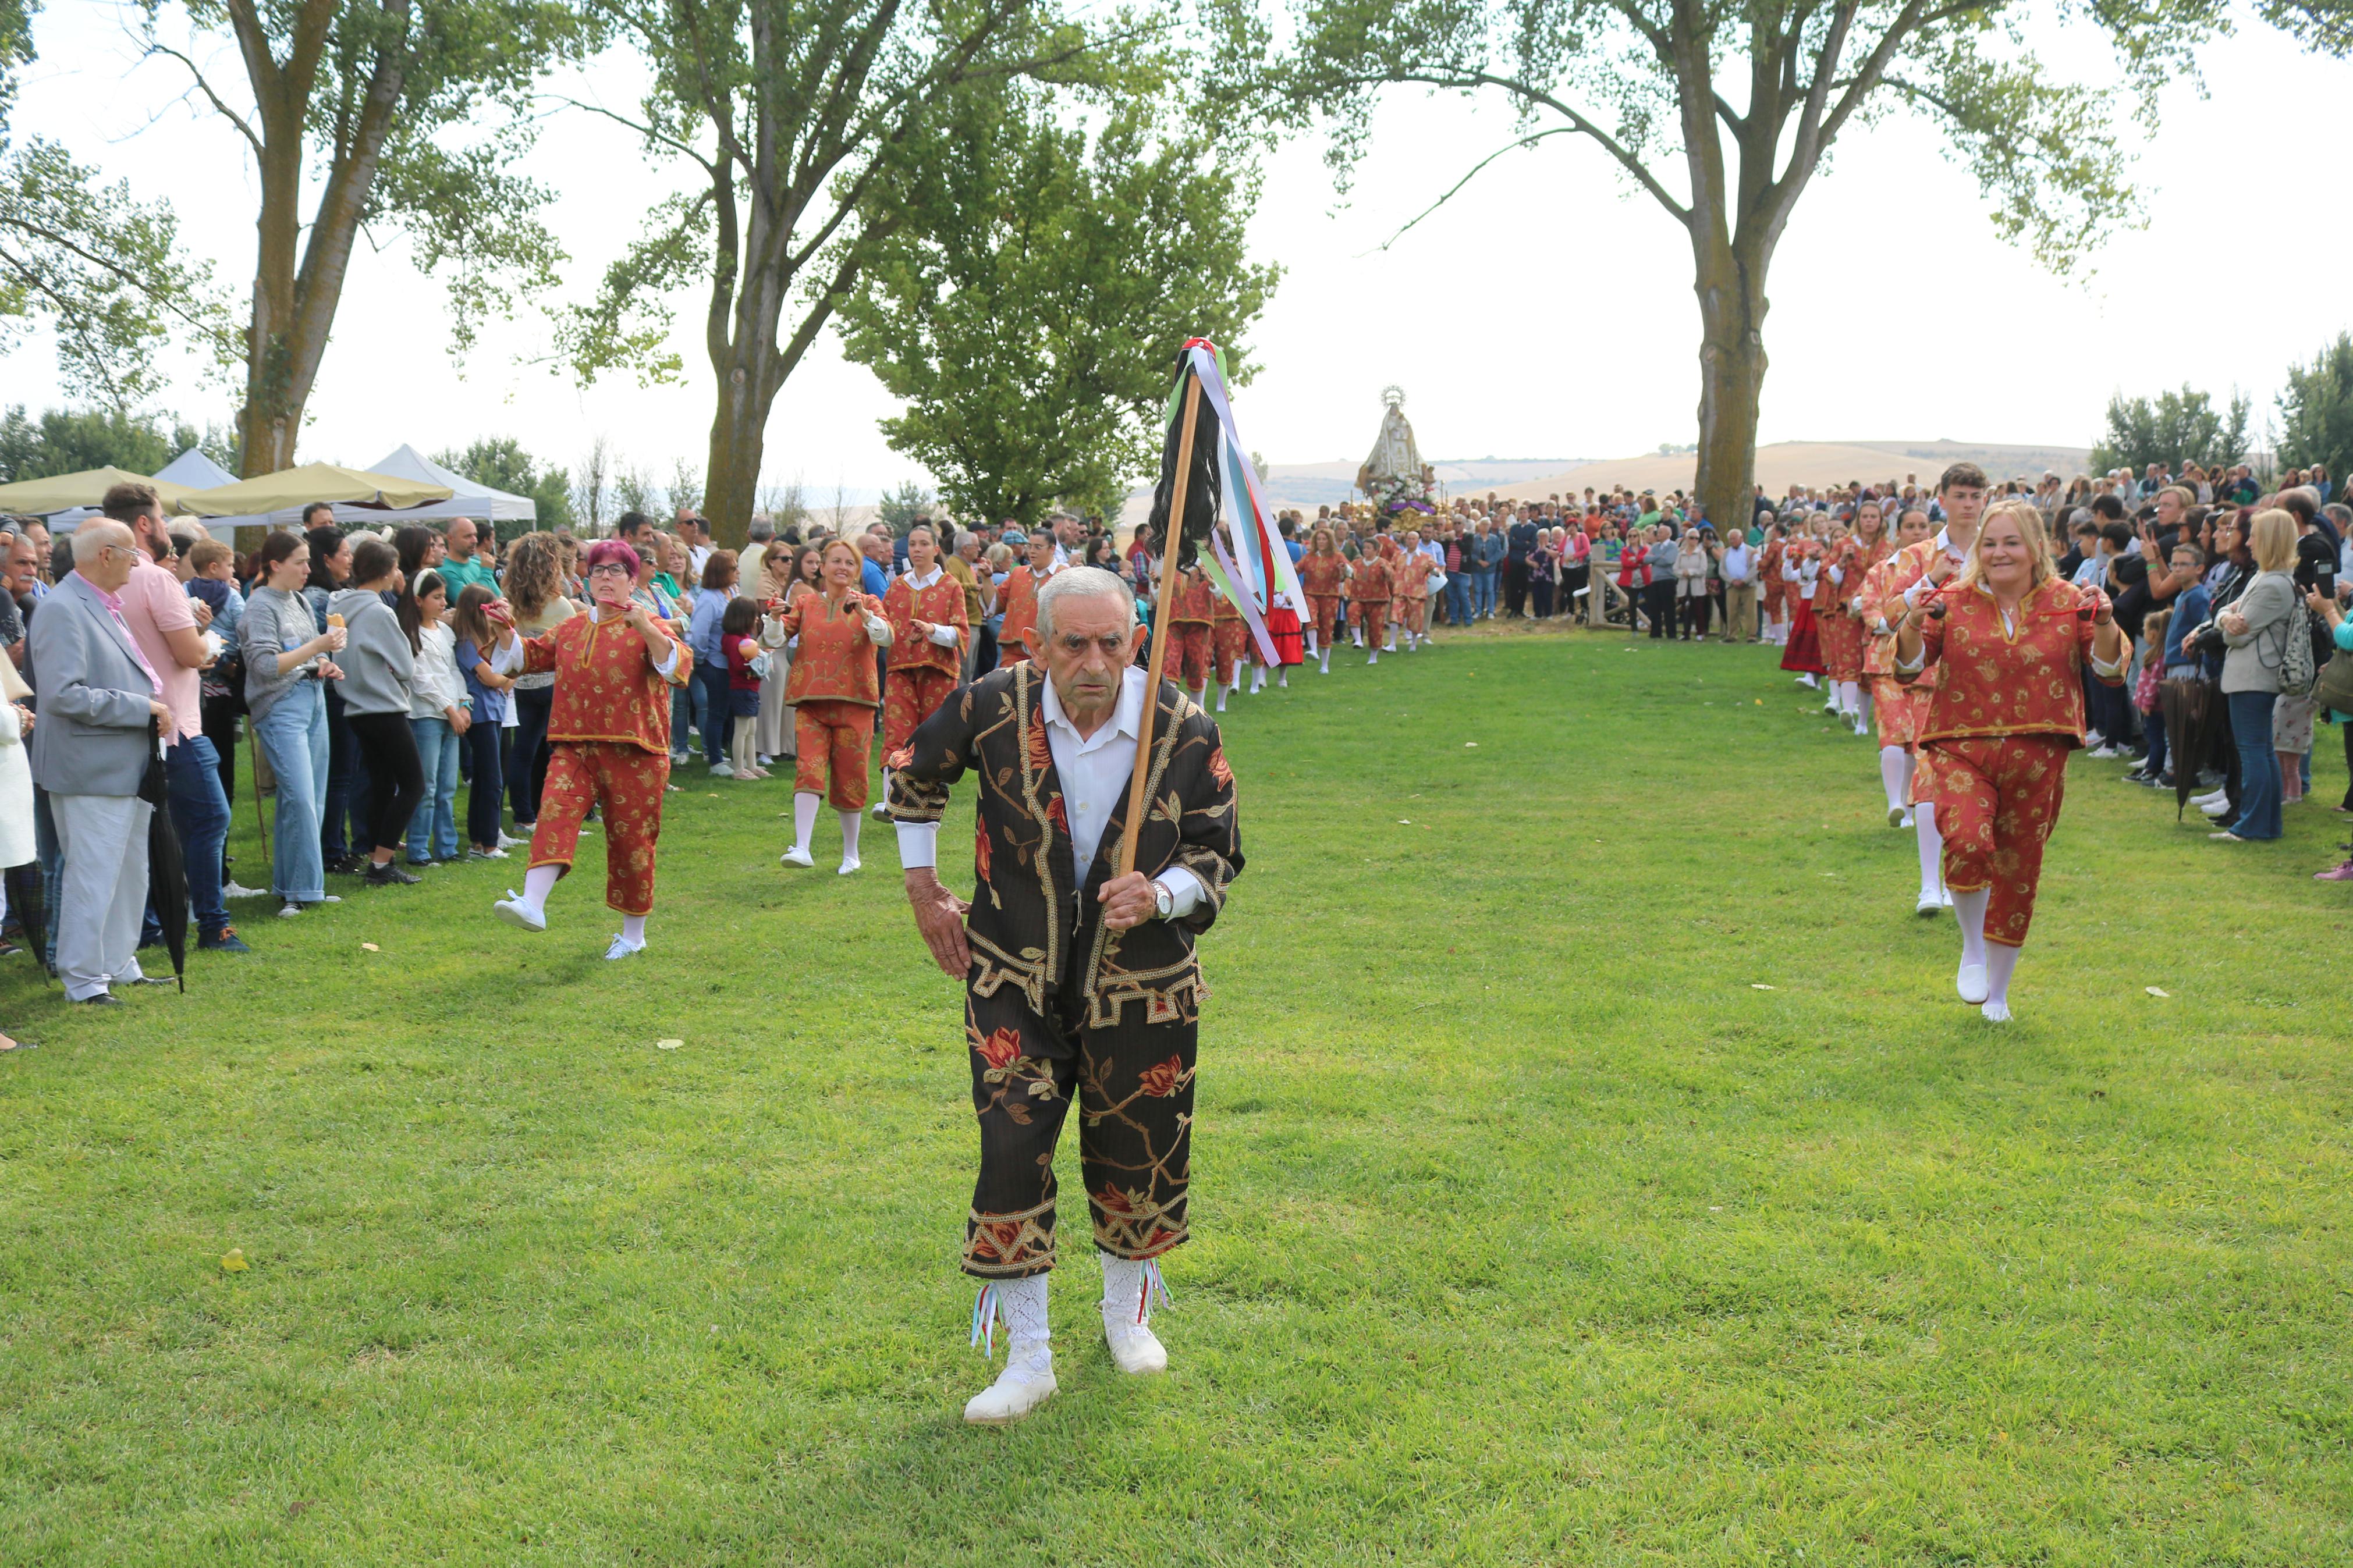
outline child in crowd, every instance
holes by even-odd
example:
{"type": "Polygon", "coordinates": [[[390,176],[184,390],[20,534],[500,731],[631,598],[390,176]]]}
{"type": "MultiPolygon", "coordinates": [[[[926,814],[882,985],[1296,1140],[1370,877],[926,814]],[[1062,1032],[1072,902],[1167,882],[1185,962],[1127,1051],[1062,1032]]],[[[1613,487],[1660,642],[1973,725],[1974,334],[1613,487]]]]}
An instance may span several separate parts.
{"type": "Polygon", "coordinates": [[[513,644],[517,635],[512,626],[493,624],[485,610],[497,597],[491,589],[478,583],[465,586],[450,616],[455,638],[453,659],[466,689],[470,721],[460,741],[470,758],[468,829],[470,859],[509,858],[501,843],[502,735],[513,678],[495,672],[489,662],[494,650],[513,644]]]}
{"type": "Polygon", "coordinates": [[[452,630],[446,623],[448,608],[445,584],[438,572],[421,573],[396,608],[414,657],[414,681],[410,718],[422,773],[422,792],[406,833],[407,859],[414,866],[459,858],[454,802],[459,778],[459,747],[470,726],[466,687],[458,671],[452,630]]]}
{"type": "Polygon", "coordinates": [[[769,772],[757,764],[757,727],[754,721],[759,713],[762,684],[770,663],[757,638],[764,616],[758,602],[739,595],[729,602],[722,616],[721,639],[727,658],[729,709],[735,721],[730,745],[733,778],[745,781],[769,777],[769,772]]]}

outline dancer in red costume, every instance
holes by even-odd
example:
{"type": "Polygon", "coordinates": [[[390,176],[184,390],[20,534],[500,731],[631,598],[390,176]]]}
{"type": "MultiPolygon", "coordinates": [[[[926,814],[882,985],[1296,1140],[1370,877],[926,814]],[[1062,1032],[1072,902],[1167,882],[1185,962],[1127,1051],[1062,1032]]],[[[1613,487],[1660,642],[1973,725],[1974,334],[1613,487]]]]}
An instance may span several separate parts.
{"type": "Polygon", "coordinates": [[[545,931],[545,899],[573,864],[581,824],[592,806],[599,811],[607,852],[607,903],[624,921],[605,956],[618,961],[645,949],[645,921],[653,903],[656,851],[670,763],[670,691],[690,677],[691,657],[668,626],[632,597],[642,562],[633,548],[617,540],[592,544],[582,555],[591,599],[589,608],[539,637],[517,642],[503,600],[486,611],[506,634],[491,661],[494,672],[555,675],[548,733],[552,751],[522,893],[510,892],[493,906],[499,919],[526,931],[545,931]]]}
{"type": "Polygon", "coordinates": [[[2068,752],[2084,744],[2084,671],[2110,685],[2120,683],[2131,653],[2104,592],[2078,588],[2057,577],[2039,514],[2029,501],[2010,501],[1992,507],[1980,524],[1968,562],[1957,577],[1940,558],[1928,568],[1929,591],[1915,594],[1895,625],[1895,672],[1902,682],[1934,666],[1944,672],[1919,728],[1922,771],[1944,826],[1944,873],[1962,930],[1963,953],[1955,985],[1963,1001],[1978,1003],[1989,1022],[2009,1021],[2008,989],[2032,917],[2043,848],[2061,812],[2068,752]]]}
{"type": "Polygon", "coordinates": [[[907,745],[917,727],[934,711],[958,686],[969,630],[964,586],[942,568],[937,540],[928,526],[918,525],[908,533],[908,572],[892,581],[884,597],[884,612],[892,632],[883,697],[884,800],[875,802],[874,815],[887,816],[888,758],[907,745]]]}
{"type": "Polygon", "coordinates": [[[1793,616],[1780,668],[1799,672],[1799,684],[1814,688],[1824,672],[1813,602],[1819,591],[1822,562],[1819,543],[1801,534],[1793,534],[1785,543],[1780,572],[1793,616]]]}

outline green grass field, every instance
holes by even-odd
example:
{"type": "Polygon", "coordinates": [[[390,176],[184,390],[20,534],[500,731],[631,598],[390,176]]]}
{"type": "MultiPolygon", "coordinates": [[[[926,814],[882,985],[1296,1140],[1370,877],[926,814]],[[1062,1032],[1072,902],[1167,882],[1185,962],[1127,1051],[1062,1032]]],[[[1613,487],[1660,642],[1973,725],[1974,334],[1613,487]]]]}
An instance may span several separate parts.
{"type": "MultiPolygon", "coordinates": [[[[790,781],[715,785],[690,770],[671,802],[651,952],[611,966],[596,852],[532,939],[488,918],[505,868],[459,867],[293,921],[252,918],[253,959],[194,958],[191,991],[73,1016],[18,958],[0,970],[0,1024],[43,1045],[0,1061],[0,1562],[248,1563],[2318,1563],[2353,1562],[2353,1000],[2348,889],[2308,880],[2342,837],[2336,731],[2284,846],[2215,847],[2107,764],[2077,759],[2007,1029],[1953,1000],[1951,918],[1915,919],[1912,839],[1884,826],[1873,744],[1831,729],[1759,648],[1691,648],[1575,634],[1476,637],[1243,700],[1227,721],[1250,863],[1203,952],[1216,992],[1204,1023],[1193,1242],[1169,1259],[1168,1376],[1120,1380],[1091,1324],[1098,1272],[1080,1250],[1055,1284],[1060,1395],[1012,1431],[965,1429],[959,1407],[992,1374],[964,1344],[972,1294],[955,1267],[974,1146],[958,1004],[906,918],[887,829],[871,824],[861,878],[780,869],[790,781]]],[[[244,801],[239,869],[260,866],[244,801]]]]}

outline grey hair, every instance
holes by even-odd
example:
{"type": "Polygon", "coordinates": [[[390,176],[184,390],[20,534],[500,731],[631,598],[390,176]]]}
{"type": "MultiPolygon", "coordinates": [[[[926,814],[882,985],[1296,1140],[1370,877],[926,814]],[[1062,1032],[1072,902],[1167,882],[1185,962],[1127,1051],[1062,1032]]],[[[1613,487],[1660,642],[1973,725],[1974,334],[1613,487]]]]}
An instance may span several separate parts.
{"type": "Polygon", "coordinates": [[[776,531],[774,522],[766,518],[754,518],[747,526],[747,537],[754,542],[765,542],[775,539],[776,531]]]}
{"type": "Polygon", "coordinates": [[[95,563],[106,547],[135,548],[135,539],[130,528],[124,523],[100,518],[92,518],[78,527],[70,537],[74,563],[77,567],[95,563]]]}
{"type": "Polygon", "coordinates": [[[950,548],[952,552],[959,552],[968,545],[978,543],[978,537],[974,531],[966,530],[955,530],[950,548]]]}
{"type": "Polygon", "coordinates": [[[1054,574],[1037,592],[1035,602],[1037,626],[1041,640],[1051,636],[1052,606],[1063,598],[1116,597],[1126,610],[1127,629],[1132,631],[1138,623],[1134,593],[1119,575],[1101,568],[1078,566],[1054,574]]]}

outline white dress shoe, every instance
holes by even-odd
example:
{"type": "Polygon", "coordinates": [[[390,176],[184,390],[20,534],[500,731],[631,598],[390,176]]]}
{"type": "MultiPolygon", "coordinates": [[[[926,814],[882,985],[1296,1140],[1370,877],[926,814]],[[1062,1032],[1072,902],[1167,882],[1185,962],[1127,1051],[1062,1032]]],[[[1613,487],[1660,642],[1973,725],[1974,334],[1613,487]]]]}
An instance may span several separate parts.
{"type": "Polygon", "coordinates": [[[605,956],[607,961],[617,961],[642,952],[647,945],[642,942],[631,942],[626,937],[617,933],[605,956]]]}
{"type": "Polygon", "coordinates": [[[1008,1363],[994,1384],[967,1402],[963,1417],[970,1425],[1008,1426],[1025,1417],[1058,1391],[1050,1359],[1042,1364],[1016,1359],[1008,1363]]]}
{"type": "Polygon", "coordinates": [[[494,902],[494,913],[501,921],[529,931],[543,932],[547,929],[543,912],[532,910],[516,893],[510,889],[506,898],[494,902]]]}
{"type": "Polygon", "coordinates": [[[1956,989],[1960,1000],[1967,1004],[1976,1005],[1985,1003],[1989,993],[1988,972],[1984,964],[1962,963],[1956,976],[1956,989]]]}
{"type": "Polygon", "coordinates": [[[1939,898],[1940,907],[1948,910],[1955,908],[1955,901],[1949,887],[1944,887],[1939,889],[1939,898]]]}
{"type": "Polygon", "coordinates": [[[1932,916],[1947,906],[1939,891],[1936,888],[1925,887],[1920,889],[1915,913],[1924,916],[1932,916]]]}
{"type": "Polygon", "coordinates": [[[1887,823],[1892,827],[1898,827],[1907,825],[1910,814],[1905,807],[1898,805],[1891,805],[1887,813],[1887,823]]]}
{"type": "Polygon", "coordinates": [[[813,868],[814,862],[813,856],[806,848],[795,847],[785,852],[781,857],[782,864],[804,868],[813,868]]]}
{"type": "Polygon", "coordinates": [[[2006,1004],[1988,1000],[1982,1004],[1980,1010],[1982,1017],[1987,1021],[1994,1023],[2005,1023],[2011,1020],[2011,1015],[2006,1004]]]}
{"type": "Polygon", "coordinates": [[[854,856],[844,859],[838,868],[837,874],[842,876],[850,875],[860,870],[862,864],[861,860],[854,856]]]}
{"type": "Polygon", "coordinates": [[[1147,1325],[1134,1322],[1127,1312],[1106,1308],[1103,1313],[1107,1344],[1115,1364],[1123,1373],[1147,1374],[1164,1372],[1168,1363],[1165,1349],[1147,1325]]]}

